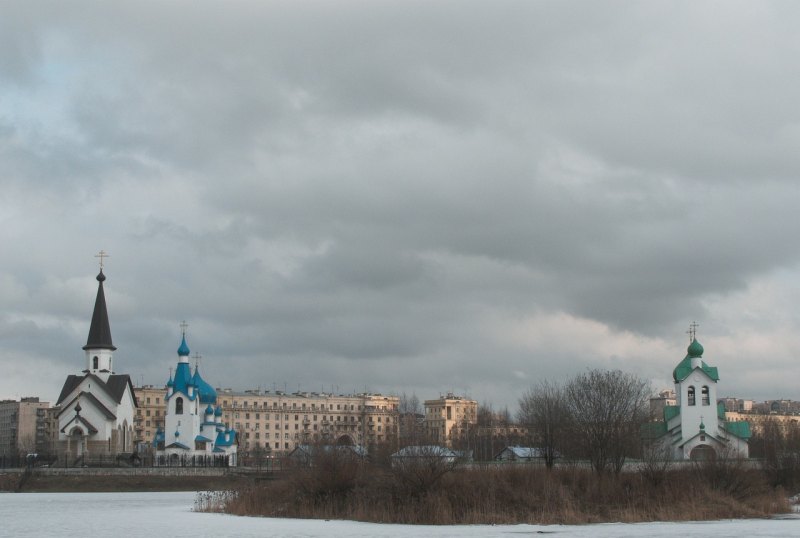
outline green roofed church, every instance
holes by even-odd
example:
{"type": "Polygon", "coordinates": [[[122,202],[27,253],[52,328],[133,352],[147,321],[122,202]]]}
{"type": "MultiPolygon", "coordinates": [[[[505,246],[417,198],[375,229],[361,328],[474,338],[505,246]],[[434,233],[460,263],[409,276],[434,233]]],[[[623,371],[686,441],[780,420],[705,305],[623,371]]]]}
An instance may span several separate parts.
{"type": "Polygon", "coordinates": [[[673,372],[677,405],[665,406],[663,421],[650,423],[643,428],[642,435],[644,439],[667,446],[674,460],[687,460],[710,459],[722,456],[744,458],[749,456],[748,440],[751,434],[748,422],[726,422],[724,405],[717,403],[717,385],[719,378],[717,367],[709,366],[703,359],[704,347],[696,340],[694,332],[696,324],[690,330],[691,341],[685,358],[677,364],[673,372]]]}

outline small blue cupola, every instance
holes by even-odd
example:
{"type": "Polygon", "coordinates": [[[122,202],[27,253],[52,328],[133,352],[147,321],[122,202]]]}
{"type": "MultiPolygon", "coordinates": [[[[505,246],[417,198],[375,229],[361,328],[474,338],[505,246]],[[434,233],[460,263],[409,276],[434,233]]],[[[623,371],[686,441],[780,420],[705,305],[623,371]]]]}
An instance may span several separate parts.
{"type": "Polygon", "coordinates": [[[221,406],[217,406],[214,413],[215,417],[222,417],[222,410],[221,406]]]}
{"type": "Polygon", "coordinates": [[[168,396],[170,397],[176,393],[182,393],[191,400],[195,400],[197,396],[196,391],[196,386],[188,359],[190,352],[186,340],[185,322],[182,326],[182,335],[180,347],[178,349],[179,360],[174,373],[172,391],[168,396]]]}

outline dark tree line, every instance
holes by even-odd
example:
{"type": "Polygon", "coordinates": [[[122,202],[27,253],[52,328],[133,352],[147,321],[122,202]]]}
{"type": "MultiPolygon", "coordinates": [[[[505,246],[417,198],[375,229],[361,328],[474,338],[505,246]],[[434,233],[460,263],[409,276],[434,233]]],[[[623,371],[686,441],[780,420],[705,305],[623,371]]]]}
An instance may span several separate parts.
{"type": "Polygon", "coordinates": [[[558,457],[588,460],[595,471],[602,474],[607,471],[620,472],[627,457],[637,455],[640,449],[639,430],[648,417],[647,408],[651,391],[648,383],[635,375],[617,370],[591,370],[574,377],[562,385],[547,381],[541,382],[530,389],[520,400],[519,421],[526,426],[535,445],[543,451],[543,458],[547,466],[551,469],[558,457]]]}

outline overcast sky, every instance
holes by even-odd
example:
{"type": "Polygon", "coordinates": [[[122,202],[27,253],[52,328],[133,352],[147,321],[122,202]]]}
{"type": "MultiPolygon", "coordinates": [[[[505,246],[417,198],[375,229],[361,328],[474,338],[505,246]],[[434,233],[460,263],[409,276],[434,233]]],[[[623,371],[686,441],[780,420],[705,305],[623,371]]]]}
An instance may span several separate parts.
{"type": "Polygon", "coordinates": [[[80,372],[97,285],[98,250],[108,250],[105,287],[118,373],[130,373],[136,383],[164,384],[176,359],[181,319],[189,322],[187,340],[207,380],[217,387],[415,394],[423,400],[451,390],[514,411],[524,390],[540,379],[561,380],[590,368],[620,368],[652,380],[655,389],[671,387],[672,368],[685,356],[688,323],[697,320],[707,362],[720,368],[719,394],[751,398],[800,398],[800,210],[800,6],[793,2],[428,2],[256,2],[3,2],[0,30],[0,397],[55,399],[67,374],[80,372]]]}

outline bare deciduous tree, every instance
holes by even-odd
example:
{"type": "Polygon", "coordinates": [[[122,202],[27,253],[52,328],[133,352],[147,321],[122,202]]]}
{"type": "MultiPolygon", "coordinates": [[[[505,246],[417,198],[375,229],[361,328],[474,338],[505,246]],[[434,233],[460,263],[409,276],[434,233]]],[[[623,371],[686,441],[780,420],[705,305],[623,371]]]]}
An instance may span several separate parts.
{"type": "Polygon", "coordinates": [[[551,469],[559,453],[564,451],[570,422],[570,417],[566,403],[563,388],[557,384],[545,380],[530,388],[526,394],[519,401],[520,409],[518,419],[526,427],[533,437],[534,443],[542,452],[547,468],[551,469]]]}
{"type": "Polygon", "coordinates": [[[403,414],[409,413],[418,414],[422,414],[422,407],[419,398],[413,393],[409,397],[405,392],[399,397],[398,413],[403,414]]]}
{"type": "Polygon", "coordinates": [[[661,439],[643,439],[641,449],[641,464],[639,470],[643,477],[656,486],[660,485],[666,477],[669,470],[673,462],[673,450],[670,444],[665,442],[661,439]]]}
{"type": "Polygon", "coordinates": [[[414,393],[410,397],[404,392],[400,397],[399,401],[397,418],[398,426],[398,446],[403,447],[411,445],[417,445],[428,438],[424,427],[424,418],[423,409],[419,399],[414,393]]]}
{"type": "Polygon", "coordinates": [[[619,371],[591,370],[573,378],[564,387],[566,404],[570,414],[577,448],[589,459],[594,470],[599,473],[603,473],[610,467],[616,474],[621,471],[627,456],[636,451],[640,425],[647,420],[647,404],[651,391],[648,383],[635,375],[619,371]]]}
{"type": "Polygon", "coordinates": [[[751,457],[761,459],[763,467],[773,485],[780,485],[787,488],[796,488],[800,481],[800,426],[795,422],[779,422],[773,417],[768,417],[757,424],[749,443],[751,457]]]}
{"type": "Polygon", "coordinates": [[[446,474],[454,470],[457,464],[455,455],[448,449],[433,445],[408,447],[393,456],[392,469],[397,485],[404,494],[417,497],[421,497],[435,487],[446,474]]]}

